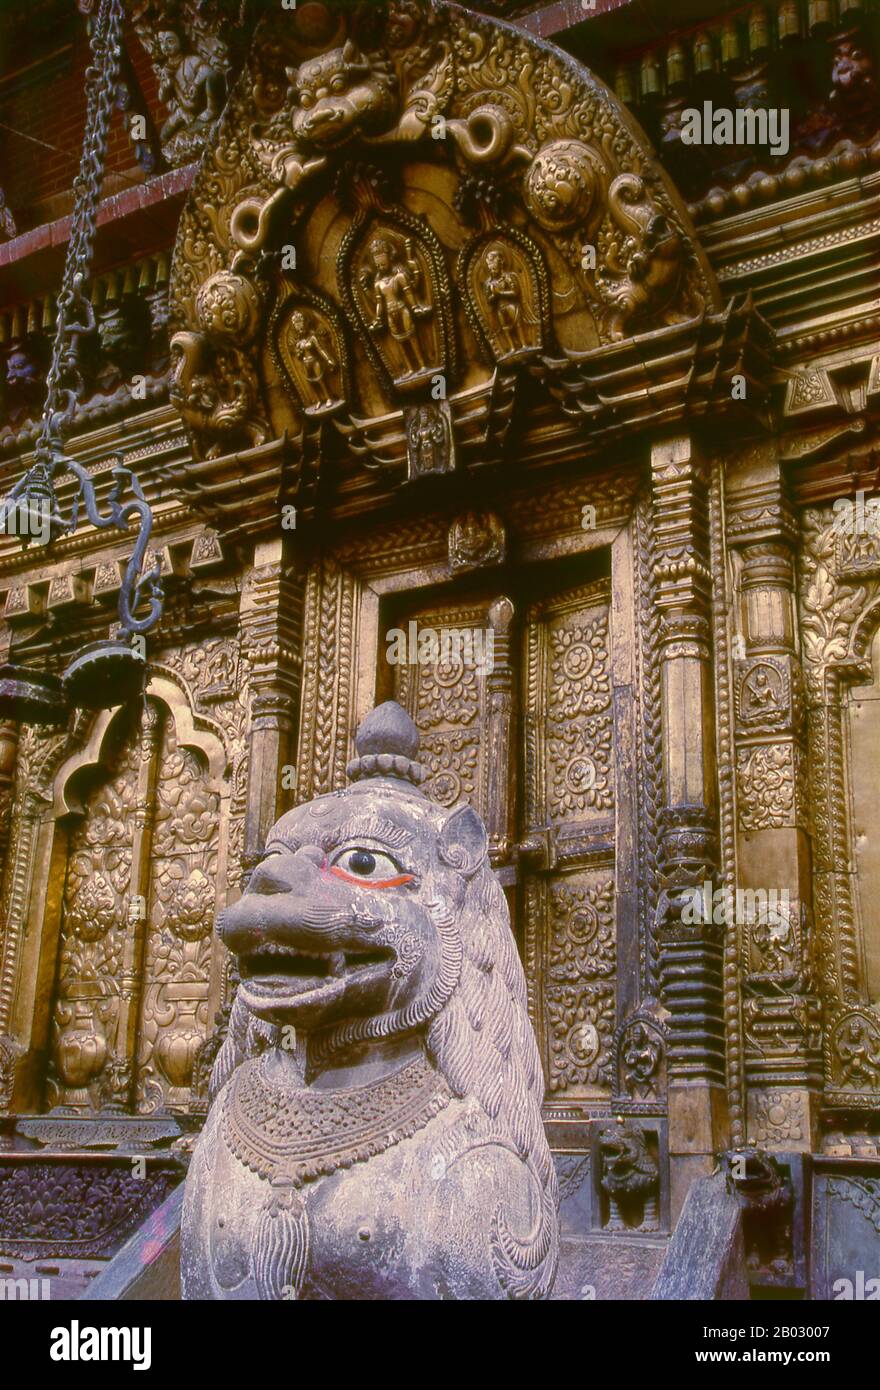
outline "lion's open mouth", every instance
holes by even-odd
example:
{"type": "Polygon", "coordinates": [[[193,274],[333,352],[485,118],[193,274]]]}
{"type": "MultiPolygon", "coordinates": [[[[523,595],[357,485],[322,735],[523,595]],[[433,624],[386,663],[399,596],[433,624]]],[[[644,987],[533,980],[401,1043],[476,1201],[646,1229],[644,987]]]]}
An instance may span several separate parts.
{"type": "Polygon", "coordinates": [[[239,960],[241,979],[264,989],[296,993],[306,992],[313,989],[323,981],[339,981],[388,963],[394,958],[394,952],[388,948],[338,950],[331,952],[306,951],[298,946],[267,942],[255,951],[241,956],[239,960]]]}

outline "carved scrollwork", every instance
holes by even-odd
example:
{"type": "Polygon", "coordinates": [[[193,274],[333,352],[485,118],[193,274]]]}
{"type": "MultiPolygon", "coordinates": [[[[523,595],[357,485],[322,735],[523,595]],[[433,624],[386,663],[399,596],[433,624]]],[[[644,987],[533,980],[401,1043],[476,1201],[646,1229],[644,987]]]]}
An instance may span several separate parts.
{"type": "MultiPolygon", "coordinates": [[[[299,438],[304,414],[329,414],[352,455],[372,467],[404,463],[409,408],[442,406],[450,437],[444,459],[467,456],[481,463],[503,443],[518,382],[528,369],[563,399],[580,387],[565,365],[597,346],[694,318],[701,304],[712,312],[721,303],[679,201],[606,88],[525,34],[499,28],[466,10],[427,0],[391,0],[365,8],[334,3],[287,14],[271,6],[255,27],[247,70],[232,91],[181,222],[173,275],[172,311],[178,334],[175,400],[191,430],[199,457],[253,447],[262,439],[299,438]],[[283,392],[264,379],[277,319],[262,319],[256,337],[268,350],[234,358],[241,345],[216,337],[216,321],[206,326],[201,287],[226,275],[250,282],[255,296],[271,292],[280,250],[295,253],[296,284],[324,298],[303,313],[289,342],[283,392]],[[331,325],[335,305],[348,323],[353,371],[347,381],[331,325]]],[[[409,479],[425,472],[409,452],[409,479]]]]}
{"type": "Polygon", "coordinates": [[[254,447],[267,441],[272,433],[261,414],[256,383],[246,354],[234,347],[214,348],[205,335],[188,332],[175,334],[171,344],[173,369],[169,397],[194,433],[200,455],[211,458],[240,447],[254,447]]]}
{"type": "Polygon", "coordinates": [[[701,299],[695,294],[686,305],[681,302],[685,251],[682,237],[648,189],[643,179],[634,174],[621,174],[612,183],[608,192],[608,205],[614,225],[607,248],[605,265],[598,272],[596,281],[599,291],[610,307],[610,331],[613,341],[625,338],[642,322],[659,314],[664,324],[680,323],[703,308],[701,299]]]}

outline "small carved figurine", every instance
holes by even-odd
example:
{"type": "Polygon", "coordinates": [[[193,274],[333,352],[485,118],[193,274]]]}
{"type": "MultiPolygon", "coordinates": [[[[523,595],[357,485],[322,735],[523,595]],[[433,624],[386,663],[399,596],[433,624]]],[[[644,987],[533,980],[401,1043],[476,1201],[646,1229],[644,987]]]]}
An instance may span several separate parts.
{"type": "Polygon", "coordinates": [[[364,296],[372,301],[374,317],[368,328],[375,335],[388,334],[398,345],[408,370],[405,375],[414,376],[424,369],[424,357],[418,337],[418,319],[429,317],[433,311],[430,304],[419,302],[418,293],[421,286],[422,272],[414,253],[413,242],[409,237],[405,240],[402,255],[388,236],[373,238],[369,247],[370,265],[363,265],[358,276],[364,296]]]}
{"type": "Polygon", "coordinates": [[[161,129],[160,136],[163,147],[181,132],[194,133],[211,125],[220,115],[225,98],[226,84],[224,67],[212,65],[197,53],[184,54],[180,36],[173,29],[159,32],[157,42],[159,54],[159,98],[168,108],[170,113],[161,129]]]}
{"type": "Polygon", "coordinates": [[[528,346],[524,331],[523,319],[525,314],[521,284],[517,275],[507,266],[502,250],[492,246],[485,255],[483,287],[486,297],[494,312],[496,326],[507,351],[514,352],[528,346]]]}
{"type": "Polygon", "coordinates": [[[307,406],[320,406],[332,404],[335,396],[331,378],[339,370],[339,364],[327,349],[312,317],[303,310],[298,310],[292,313],[287,341],[291,356],[300,368],[298,375],[300,384],[307,399],[307,406]]]}
{"type": "Polygon", "coordinates": [[[606,1229],[615,1230],[636,1229],[642,1231],[657,1230],[659,1218],[659,1175],[657,1162],[649,1151],[645,1136],[640,1127],[625,1121],[603,1126],[599,1138],[601,1164],[600,1185],[608,1200],[609,1212],[606,1229]]]}
{"type": "Polygon", "coordinates": [[[410,479],[426,475],[452,471],[454,467],[452,436],[448,415],[441,405],[425,404],[412,408],[407,425],[407,447],[408,475],[410,479]]]}

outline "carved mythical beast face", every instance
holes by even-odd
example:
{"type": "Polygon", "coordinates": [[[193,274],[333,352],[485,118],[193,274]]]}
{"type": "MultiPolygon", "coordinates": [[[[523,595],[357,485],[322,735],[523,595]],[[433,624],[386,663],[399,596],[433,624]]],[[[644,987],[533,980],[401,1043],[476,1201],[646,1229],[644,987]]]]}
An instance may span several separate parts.
{"type": "Polygon", "coordinates": [[[222,914],[217,927],[226,945],[240,957],[241,997],[253,1013],[272,1023],[292,1023],[306,1031],[352,1020],[374,1020],[366,1036],[387,1036],[433,1019],[459,984],[462,950],[458,921],[469,885],[479,870],[489,876],[486,833],[481,820],[466,806],[450,813],[388,781],[356,785],[347,791],[319,798],[284,815],[268,835],[265,856],[253,874],[245,896],[222,914]]]}
{"type": "Polygon", "coordinates": [[[835,51],[832,74],[832,84],[834,97],[839,100],[851,100],[855,97],[863,98],[874,93],[874,71],[870,53],[853,37],[844,37],[839,40],[835,51]]]}
{"type": "Polygon", "coordinates": [[[292,120],[292,133],[310,147],[329,149],[345,144],[357,134],[374,135],[387,128],[394,118],[396,105],[393,80],[384,64],[369,61],[350,40],[342,47],[305,62],[297,69],[287,69],[291,87],[291,99],[295,104],[292,120]]]}

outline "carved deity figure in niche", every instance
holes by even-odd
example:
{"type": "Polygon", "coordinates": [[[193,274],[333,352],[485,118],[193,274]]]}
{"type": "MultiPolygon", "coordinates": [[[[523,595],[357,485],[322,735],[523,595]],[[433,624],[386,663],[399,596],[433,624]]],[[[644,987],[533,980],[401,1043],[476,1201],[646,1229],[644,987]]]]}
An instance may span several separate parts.
{"type": "Polygon", "coordinates": [[[784,912],[773,911],[763,914],[751,927],[751,939],[757,958],[757,964],[760,971],[770,974],[780,974],[791,970],[797,945],[794,924],[784,912]]]}
{"type": "Polygon", "coordinates": [[[628,1093],[637,1098],[643,1099],[656,1095],[656,1075],[662,1055],[661,1043],[643,1022],[636,1022],[627,1034],[621,1049],[621,1062],[624,1085],[628,1093]]]}
{"type": "Polygon", "coordinates": [[[525,312],[522,287],[517,273],[509,267],[501,247],[493,247],[485,254],[483,287],[487,299],[494,313],[495,323],[506,351],[514,352],[527,346],[524,331],[525,312]]]}
{"type": "Polygon", "coordinates": [[[213,1103],[187,1175],[181,1238],[182,1291],[185,1299],[503,1300],[548,1297],[558,1255],[557,1184],[540,1114],[544,1080],[527,1010],[526,987],[501,887],[490,866],[486,828],[470,806],[441,807],[426,799],[417,728],[399,704],[390,701],[370,713],[358,732],[348,789],[320,797],[285,814],[267,835],[266,852],[242,898],[221,915],[217,930],[238,959],[241,980],[227,1035],[212,1074],[213,1103]]]}
{"type": "Polygon", "coordinates": [[[750,675],[745,683],[748,694],[748,705],[755,710],[764,710],[774,705],[778,699],[778,687],[772,682],[770,674],[766,667],[757,667],[750,675]]]}
{"type": "Polygon", "coordinates": [[[500,564],[504,562],[506,547],[506,537],[503,523],[499,517],[492,513],[479,513],[471,511],[453,521],[448,538],[448,549],[450,568],[456,572],[500,564]]]}
{"type": "Polygon", "coordinates": [[[425,352],[419,338],[419,320],[429,318],[433,312],[432,306],[422,301],[424,274],[416,257],[412,239],[405,238],[402,247],[389,236],[381,234],[370,241],[368,254],[358,271],[358,281],[373,317],[368,324],[369,331],[380,338],[391,339],[398,350],[405,371],[394,375],[404,378],[417,376],[426,369],[425,352]]]}
{"type": "Polygon", "coordinates": [[[159,32],[157,43],[159,55],[159,98],[168,108],[170,113],[161,130],[160,136],[163,146],[180,133],[194,134],[211,125],[220,115],[226,95],[225,63],[219,60],[212,64],[197,53],[185,54],[180,36],[173,29],[159,32]]]}
{"type": "Polygon", "coordinates": [[[282,355],[303,401],[306,410],[317,410],[331,405],[341,397],[338,388],[340,365],[331,348],[331,342],[324,326],[313,311],[300,307],[293,312],[280,344],[282,355]]]}
{"type": "Polygon", "coordinates": [[[782,709],[785,702],[785,686],[780,672],[767,663],[762,662],[755,665],[743,679],[740,696],[740,718],[745,721],[757,720],[764,716],[776,714],[782,709]]]}
{"type": "Polygon", "coordinates": [[[840,1079],[843,1085],[857,1089],[875,1089],[880,1081],[880,1030],[870,1028],[864,1019],[852,1016],[836,1036],[836,1051],[840,1061],[840,1079]]]}
{"type": "Polygon", "coordinates": [[[447,407],[439,403],[416,406],[410,411],[407,426],[408,478],[454,471],[454,452],[452,431],[447,407]]]}

